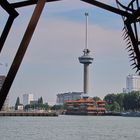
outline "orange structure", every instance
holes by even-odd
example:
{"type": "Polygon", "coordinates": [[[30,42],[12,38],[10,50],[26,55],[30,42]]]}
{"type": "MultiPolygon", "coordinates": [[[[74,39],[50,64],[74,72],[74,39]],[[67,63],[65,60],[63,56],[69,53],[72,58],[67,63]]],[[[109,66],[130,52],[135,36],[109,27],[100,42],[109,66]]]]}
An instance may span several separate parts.
{"type": "Polygon", "coordinates": [[[83,99],[75,100],[67,101],[65,102],[66,106],[66,114],[69,115],[104,115],[106,110],[105,107],[105,101],[101,100],[100,101],[96,101],[91,98],[81,98],[83,99]]]}

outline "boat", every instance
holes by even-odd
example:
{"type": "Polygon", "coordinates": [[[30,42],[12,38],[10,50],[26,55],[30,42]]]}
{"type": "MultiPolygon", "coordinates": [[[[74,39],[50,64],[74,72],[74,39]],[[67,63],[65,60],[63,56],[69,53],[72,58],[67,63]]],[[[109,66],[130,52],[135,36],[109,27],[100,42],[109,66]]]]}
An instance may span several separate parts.
{"type": "Polygon", "coordinates": [[[122,111],[121,116],[128,117],[140,117],[140,112],[123,112],[122,111]]]}

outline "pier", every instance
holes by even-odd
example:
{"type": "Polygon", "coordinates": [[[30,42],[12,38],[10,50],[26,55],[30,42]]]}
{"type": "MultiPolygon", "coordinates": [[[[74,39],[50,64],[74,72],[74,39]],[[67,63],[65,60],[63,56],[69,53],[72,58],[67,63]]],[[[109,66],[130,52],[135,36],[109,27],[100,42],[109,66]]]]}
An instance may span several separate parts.
{"type": "Polygon", "coordinates": [[[48,117],[46,116],[50,117],[48,116],[52,117],[56,117],[59,115],[55,112],[0,112],[0,116],[45,116],[48,117]]]}

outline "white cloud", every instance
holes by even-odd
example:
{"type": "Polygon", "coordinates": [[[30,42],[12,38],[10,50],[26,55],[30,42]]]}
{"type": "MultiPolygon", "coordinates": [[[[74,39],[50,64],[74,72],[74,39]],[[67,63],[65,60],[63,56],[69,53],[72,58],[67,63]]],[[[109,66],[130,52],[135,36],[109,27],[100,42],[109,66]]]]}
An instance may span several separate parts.
{"type": "MultiPolygon", "coordinates": [[[[28,51],[33,53],[26,53],[30,55],[27,55],[25,59],[29,61],[33,61],[34,60],[35,62],[40,58],[36,58],[37,54],[41,53],[42,55],[38,56],[42,59],[42,57],[46,57],[52,58],[52,61],[56,59],[57,57],[61,58],[65,56],[71,56],[71,54],[81,54],[80,51],[82,51],[85,46],[85,25],[81,23],[79,23],[61,20],[60,21],[53,19],[55,20],[47,20],[41,19],[34,34],[34,35],[28,50],[28,51]]],[[[126,44],[120,45],[118,47],[118,43],[122,44],[123,43],[121,37],[121,31],[114,30],[110,29],[106,29],[96,25],[89,25],[89,48],[97,54],[98,54],[102,56],[104,54],[109,55],[107,54],[113,55],[118,49],[122,49],[122,51],[124,50],[123,45],[125,45],[126,44]]],[[[5,50],[5,54],[10,48],[9,55],[12,57],[15,50],[14,46],[19,45],[20,39],[23,34],[24,30],[22,25],[17,28],[13,29],[13,33],[10,34],[7,44],[7,50],[5,50]],[[17,36],[13,36],[13,34],[17,34],[17,36]],[[11,41],[12,43],[12,48],[11,45],[11,41]]],[[[41,60],[38,60],[39,61],[41,62],[41,60]]]]}

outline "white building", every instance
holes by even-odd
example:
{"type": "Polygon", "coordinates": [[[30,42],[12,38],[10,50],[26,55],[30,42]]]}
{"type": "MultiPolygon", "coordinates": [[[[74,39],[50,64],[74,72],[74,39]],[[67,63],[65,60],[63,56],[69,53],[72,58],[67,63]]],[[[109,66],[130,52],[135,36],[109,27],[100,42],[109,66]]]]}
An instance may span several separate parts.
{"type": "Polygon", "coordinates": [[[30,104],[30,102],[34,100],[33,95],[34,94],[23,94],[23,104],[24,106],[28,104],[30,104]]]}
{"type": "MultiPolygon", "coordinates": [[[[8,95],[4,103],[2,110],[8,110],[9,106],[9,97],[8,95]]],[[[3,84],[6,77],[5,75],[0,75],[0,89],[1,89],[3,84]]]]}
{"type": "Polygon", "coordinates": [[[63,93],[57,94],[57,103],[58,105],[62,105],[66,102],[64,101],[75,100],[80,99],[82,94],[84,93],[82,92],[69,92],[67,93],[63,93]]]}
{"type": "Polygon", "coordinates": [[[20,105],[17,106],[17,110],[22,111],[23,111],[24,107],[21,103],[20,105]]]}
{"type": "Polygon", "coordinates": [[[126,78],[126,89],[123,90],[123,92],[130,93],[128,92],[136,91],[140,91],[140,75],[128,75],[126,78]]]}

